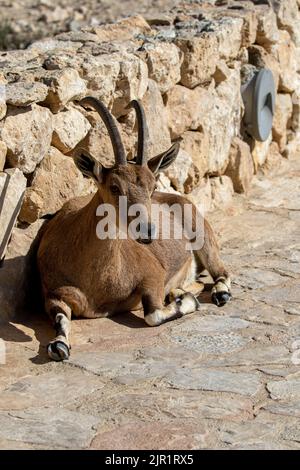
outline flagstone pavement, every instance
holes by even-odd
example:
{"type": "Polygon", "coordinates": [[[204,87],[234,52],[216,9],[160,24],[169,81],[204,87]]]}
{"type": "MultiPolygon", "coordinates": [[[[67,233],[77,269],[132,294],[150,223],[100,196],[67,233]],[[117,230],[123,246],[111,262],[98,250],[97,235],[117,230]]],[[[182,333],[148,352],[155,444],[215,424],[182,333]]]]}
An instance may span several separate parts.
{"type": "Polygon", "coordinates": [[[0,334],[6,345],[6,363],[0,366],[0,449],[257,449],[291,449],[300,448],[300,223],[300,161],[294,161],[279,174],[256,179],[247,198],[236,194],[233,207],[212,214],[209,218],[219,237],[223,256],[233,275],[233,299],[227,306],[219,308],[211,304],[209,290],[200,295],[200,311],[156,328],[147,327],[140,316],[126,314],[110,319],[73,321],[71,360],[61,363],[49,362],[45,347],[54,334],[44,313],[27,316],[13,323],[0,325],[0,334]]]}

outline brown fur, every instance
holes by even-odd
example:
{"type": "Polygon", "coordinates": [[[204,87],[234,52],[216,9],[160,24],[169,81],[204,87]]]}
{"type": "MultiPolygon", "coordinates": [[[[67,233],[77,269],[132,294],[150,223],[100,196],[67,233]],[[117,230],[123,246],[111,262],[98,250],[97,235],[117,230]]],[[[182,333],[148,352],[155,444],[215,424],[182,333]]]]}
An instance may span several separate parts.
{"type": "MultiPolygon", "coordinates": [[[[189,291],[189,284],[193,295],[197,294],[196,277],[203,269],[207,269],[214,279],[213,300],[221,306],[230,298],[230,278],[220,258],[216,239],[208,222],[204,220],[204,242],[203,247],[193,253],[186,250],[187,238],[179,240],[174,238],[163,240],[160,236],[149,244],[142,244],[132,239],[100,240],[95,233],[99,218],[96,214],[97,207],[103,203],[110,203],[117,209],[120,195],[127,197],[128,207],[136,203],[143,204],[149,215],[151,203],[166,204],[168,208],[174,204],[192,204],[182,196],[157,192],[155,190],[156,180],[155,175],[160,167],[164,168],[175,159],[179,149],[178,145],[174,145],[165,153],[151,159],[147,165],[119,164],[110,169],[106,169],[89,156],[78,156],[76,162],[85,175],[93,177],[98,186],[97,192],[92,196],[74,199],[65,204],[59,213],[49,222],[43,231],[37,254],[38,265],[41,278],[46,310],[53,320],[57,335],[48,347],[49,356],[57,361],[69,357],[69,338],[71,316],[93,318],[136,309],[142,306],[144,310],[145,320],[149,325],[157,325],[191,312],[198,308],[197,300],[189,291]],[[165,297],[170,294],[170,303],[165,305],[165,297]]],[[[196,219],[197,209],[192,205],[194,226],[196,219]]],[[[199,283],[199,292],[203,288],[199,283]]]]}

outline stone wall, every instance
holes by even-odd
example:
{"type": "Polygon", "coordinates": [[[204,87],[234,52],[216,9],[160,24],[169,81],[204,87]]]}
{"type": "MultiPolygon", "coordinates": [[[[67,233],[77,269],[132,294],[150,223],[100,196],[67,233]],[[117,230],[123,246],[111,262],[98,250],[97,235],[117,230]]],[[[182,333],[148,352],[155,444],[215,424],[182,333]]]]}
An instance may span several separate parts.
{"type": "Polygon", "coordinates": [[[253,176],[258,171],[275,171],[299,149],[300,121],[300,2],[295,0],[217,1],[182,3],[175,12],[162,14],[147,20],[140,16],[130,17],[117,23],[86,28],[80,31],[63,33],[51,38],[35,42],[26,49],[0,53],[0,171],[10,168],[11,204],[22,185],[26,186],[25,195],[4,265],[0,270],[0,302],[3,308],[0,317],[9,317],[17,309],[13,301],[15,289],[24,289],[25,257],[45,215],[54,214],[69,198],[94,191],[93,184],[82,177],[73,163],[72,154],[79,144],[106,165],[112,163],[112,149],[107,133],[97,113],[81,109],[75,101],[89,94],[100,99],[110,108],[117,119],[129,159],[134,158],[136,142],[135,113],[126,109],[130,99],[139,98],[144,104],[150,132],[152,155],[165,151],[174,139],[182,138],[181,149],[177,160],[159,180],[160,190],[183,192],[194,202],[203,204],[207,211],[229,206],[234,192],[247,193],[253,176]],[[241,85],[251,71],[265,66],[273,71],[277,90],[276,108],[272,134],[266,142],[256,142],[242,131],[243,106],[241,85]]]}

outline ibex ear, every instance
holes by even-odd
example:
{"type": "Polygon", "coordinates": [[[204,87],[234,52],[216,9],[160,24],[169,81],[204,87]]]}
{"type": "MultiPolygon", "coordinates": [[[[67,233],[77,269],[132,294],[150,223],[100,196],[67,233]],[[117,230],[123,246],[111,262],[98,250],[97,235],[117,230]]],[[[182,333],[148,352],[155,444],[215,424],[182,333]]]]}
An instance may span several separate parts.
{"type": "Polygon", "coordinates": [[[148,161],[148,166],[151,171],[155,174],[156,174],[160,171],[162,171],[169,167],[174,161],[176,158],[178,154],[180,146],[180,142],[176,142],[166,151],[154,157],[148,161]]]}
{"type": "Polygon", "coordinates": [[[97,182],[101,183],[103,179],[103,175],[104,167],[93,157],[85,150],[81,149],[75,153],[74,157],[74,161],[77,167],[82,173],[84,176],[92,178],[97,182]]]}

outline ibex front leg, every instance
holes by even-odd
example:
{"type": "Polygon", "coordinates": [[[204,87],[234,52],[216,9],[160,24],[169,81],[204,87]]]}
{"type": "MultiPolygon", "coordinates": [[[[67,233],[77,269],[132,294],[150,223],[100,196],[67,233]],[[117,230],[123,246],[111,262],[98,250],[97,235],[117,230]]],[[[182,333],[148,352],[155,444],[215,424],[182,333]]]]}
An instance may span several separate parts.
{"type": "Polygon", "coordinates": [[[208,270],[214,281],[214,285],[211,294],[213,303],[219,307],[225,305],[231,298],[231,283],[230,276],[220,257],[218,244],[213,231],[208,221],[204,220],[204,243],[201,249],[194,252],[197,264],[199,264],[199,272],[201,272],[204,268],[208,270]]]}
{"type": "Polygon", "coordinates": [[[145,293],[142,298],[145,322],[150,326],[157,326],[161,324],[181,317],[187,314],[195,312],[199,308],[199,303],[196,297],[191,292],[184,292],[173,301],[165,306],[164,303],[164,287],[158,292],[156,291],[145,293]]]}
{"type": "Polygon", "coordinates": [[[70,352],[70,347],[69,338],[71,330],[71,309],[65,302],[54,299],[48,299],[46,302],[46,310],[53,322],[56,333],[55,337],[48,345],[47,351],[50,358],[56,361],[61,361],[69,358],[70,352]]]}

